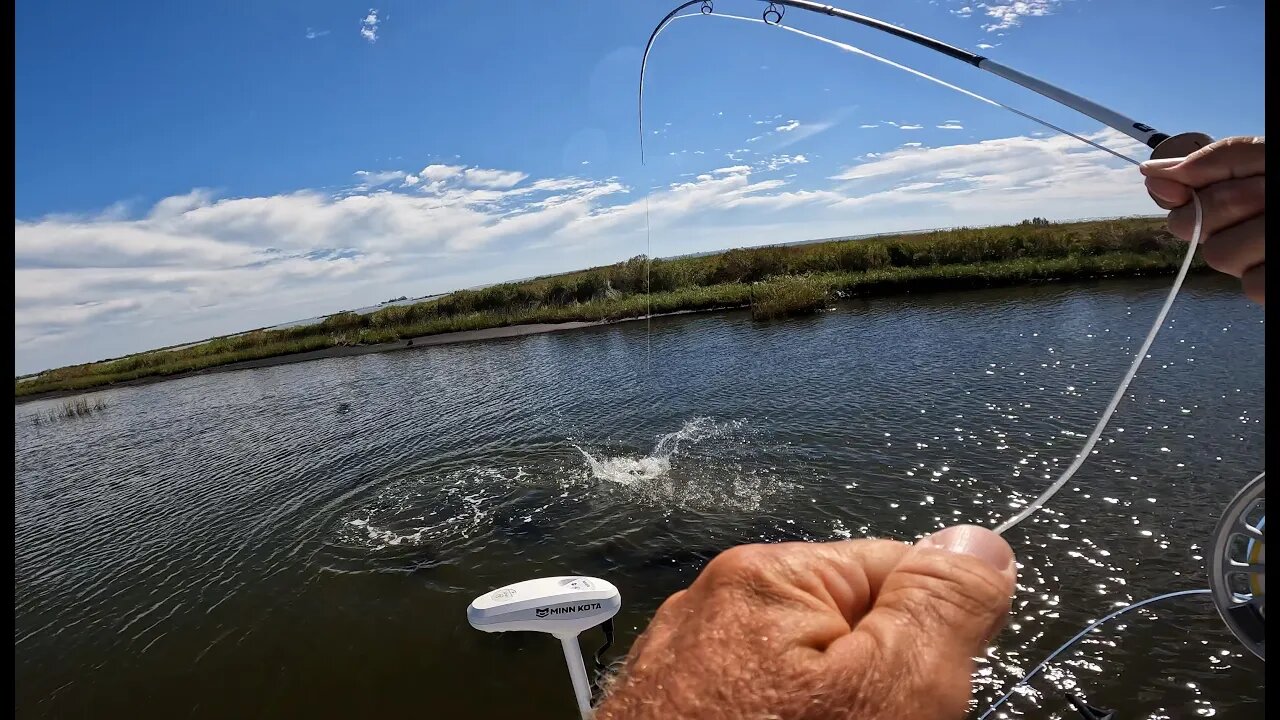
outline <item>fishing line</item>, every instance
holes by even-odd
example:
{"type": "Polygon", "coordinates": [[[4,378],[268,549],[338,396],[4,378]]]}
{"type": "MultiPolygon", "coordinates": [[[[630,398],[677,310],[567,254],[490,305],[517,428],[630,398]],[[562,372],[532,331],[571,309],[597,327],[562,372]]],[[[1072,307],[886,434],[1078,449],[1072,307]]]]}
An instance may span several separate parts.
{"type": "MultiPolygon", "coordinates": [[[[1090,454],[1120,403],[1158,334],[1194,260],[1195,252],[1202,239],[1203,225],[1203,211],[1200,199],[1193,188],[1191,195],[1195,218],[1193,234],[1170,290],[1141,346],[1098,422],[1069,467],[1045,490],[1022,510],[995,528],[996,534],[1003,534],[1016,526],[1039,509],[1071,479],[1090,454]]],[[[704,12],[676,15],[655,30],[650,46],[661,32],[675,20],[706,16],[737,20],[767,25],[791,32],[888,65],[983,102],[1009,111],[1135,165],[1139,162],[1089,139],[1022,111],[952,84],[917,70],[845,43],[792,27],[779,24],[781,16],[776,21],[719,13],[704,12]]],[[[644,163],[643,104],[644,76],[649,53],[647,48],[642,60],[639,94],[639,109],[641,157],[644,163]]],[[[648,233],[648,216],[646,211],[646,233],[648,233]]]]}
{"type": "MultiPolygon", "coordinates": [[[[885,64],[960,93],[987,104],[1006,110],[1135,165],[1139,162],[1099,143],[1060,127],[1028,113],[978,94],[917,70],[849,44],[789,26],[761,19],[722,13],[690,13],[673,17],[670,21],[707,16],[763,24],[800,35],[885,64]]],[[[642,60],[640,88],[640,128],[641,160],[644,164],[643,105],[643,81],[648,57],[647,53],[642,60]]],[[[672,23],[668,22],[658,32],[672,23]]]]}
{"type": "Polygon", "coordinates": [[[1093,630],[1115,618],[1134,610],[1166,600],[1189,596],[1212,594],[1210,589],[1196,589],[1171,592],[1155,596],[1123,607],[1092,623],[1054,651],[1032,670],[1019,680],[977,719],[984,720],[1009,699],[1019,687],[1025,685],[1059,655],[1069,649],[1093,630]]]}

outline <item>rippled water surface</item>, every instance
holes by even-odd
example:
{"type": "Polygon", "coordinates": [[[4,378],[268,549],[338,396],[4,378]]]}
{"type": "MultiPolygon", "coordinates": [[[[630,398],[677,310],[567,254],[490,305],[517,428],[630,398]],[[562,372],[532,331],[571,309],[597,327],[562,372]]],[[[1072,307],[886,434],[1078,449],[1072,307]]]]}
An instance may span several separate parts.
{"type": "MultiPolygon", "coordinates": [[[[617,658],[665,596],[688,583],[715,552],[743,542],[883,536],[910,539],[952,522],[995,523],[1047,485],[1084,440],[1161,301],[1166,280],[1042,286],[849,303],[818,317],[757,326],[741,313],[679,317],[618,326],[205,376],[101,393],[111,405],[101,416],[49,425],[29,421],[50,402],[15,407],[16,709],[20,717],[572,717],[576,714],[559,647],[548,635],[479,634],[464,620],[467,602],[489,589],[534,576],[579,573],[608,578],[623,591],[617,658]]],[[[1205,586],[1202,550],[1222,506],[1263,464],[1263,315],[1229,283],[1198,277],[1192,280],[1094,456],[1048,508],[1009,536],[1020,559],[1020,588],[1008,629],[996,639],[976,681],[980,709],[1067,637],[1117,604],[1166,591],[1205,586]]],[[[1126,717],[1262,717],[1263,665],[1242,652],[1207,602],[1190,598],[1134,615],[1085,641],[1009,707],[1012,715],[1071,717],[1060,689],[1072,687],[1126,717]]],[[[582,638],[589,651],[601,638],[595,630],[582,638]]]]}

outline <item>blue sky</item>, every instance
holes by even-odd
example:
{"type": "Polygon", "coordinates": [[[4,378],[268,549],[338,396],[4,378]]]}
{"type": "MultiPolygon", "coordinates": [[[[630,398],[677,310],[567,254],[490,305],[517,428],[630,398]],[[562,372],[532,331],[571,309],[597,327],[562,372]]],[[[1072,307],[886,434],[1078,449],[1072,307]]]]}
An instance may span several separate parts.
{"type": "MultiPolygon", "coordinates": [[[[24,2],[16,8],[15,362],[19,373],[98,359],[411,296],[611,262],[645,252],[646,195],[654,256],[838,235],[1015,221],[1034,215],[1063,219],[1153,212],[1134,168],[1003,111],[840,50],[759,24],[701,17],[678,21],[660,37],[650,62],[646,99],[646,165],[639,158],[634,98],[641,50],[653,26],[676,2],[553,0],[525,3],[432,2],[102,3],[24,2]]],[[[1167,132],[1199,129],[1216,137],[1264,132],[1262,1],[1026,0],[1019,2],[862,0],[841,6],[931,35],[1048,80],[1167,132]]],[[[864,48],[1033,113],[1140,158],[1142,150],[1111,130],[971,67],[850,23],[791,10],[786,23],[864,48]]],[[[754,0],[717,0],[716,11],[758,17],[765,5],[754,0]]]]}

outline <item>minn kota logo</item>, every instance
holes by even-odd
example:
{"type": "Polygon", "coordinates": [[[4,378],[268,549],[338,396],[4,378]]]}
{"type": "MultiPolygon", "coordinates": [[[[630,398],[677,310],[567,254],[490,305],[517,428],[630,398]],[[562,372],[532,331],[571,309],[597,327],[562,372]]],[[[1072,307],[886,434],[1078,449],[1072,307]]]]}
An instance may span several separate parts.
{"type": "Polygon", "coordinates": [[[550,615],[558,615],[575,613],[601,609],[601,604],[597,602],[595,603],[588,603],[558,607],[544,607],[535,609],[535,616],[538,618],[544,618],[550,615]]]}

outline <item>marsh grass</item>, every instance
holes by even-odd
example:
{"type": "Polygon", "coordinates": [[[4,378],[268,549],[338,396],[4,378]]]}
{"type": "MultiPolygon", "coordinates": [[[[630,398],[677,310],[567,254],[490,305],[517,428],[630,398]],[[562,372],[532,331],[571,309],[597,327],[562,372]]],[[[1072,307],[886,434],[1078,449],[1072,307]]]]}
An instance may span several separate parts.
{"type": "Polygon", "coordinates": [[[945,230],[868,239],[737,249],[711,255],[652,260],[646,285],[646,259],[641,256],[613,265],[456,293],[411,305],[389,306],[367,315],[340,312],[317,324],[217,338],[190,347],[147,352],[117,359],[60,368],[15,383],[15,396],[75,391],[143,378],[181,374],[239,362],[343,346],[380,344],[433,334],[525,324],[617,320],[643,317],[649,307],[654,314],[753,306],[753,315],[761,319],[814,310],[837,298],[985,287],[1036,281],[1174,273],[1185,248],[1154,217],[1057,224],[1040,221],[995,228],[945,230]]]}
{"type": "Polygon", "coordinates": [[[42,414],[34,414],[30,416],[32,424],[37,425],[52,423],[86,417],[102,412],[107,409],[108,403],[100,397],[93,398],[92,402],[86,396],[73,400],[65,401],[58,406],[50,409],[42,414]]]}
{"type": "Polygon", "coordinates": [[[825,308],[830,304],[833,294],[829,283],[802,276],[791,276],[779,278],[754,285],[751,300],[751,310],[752,318],[758,320],[769,320],[781,317],[815,313],[825,308]]]}

